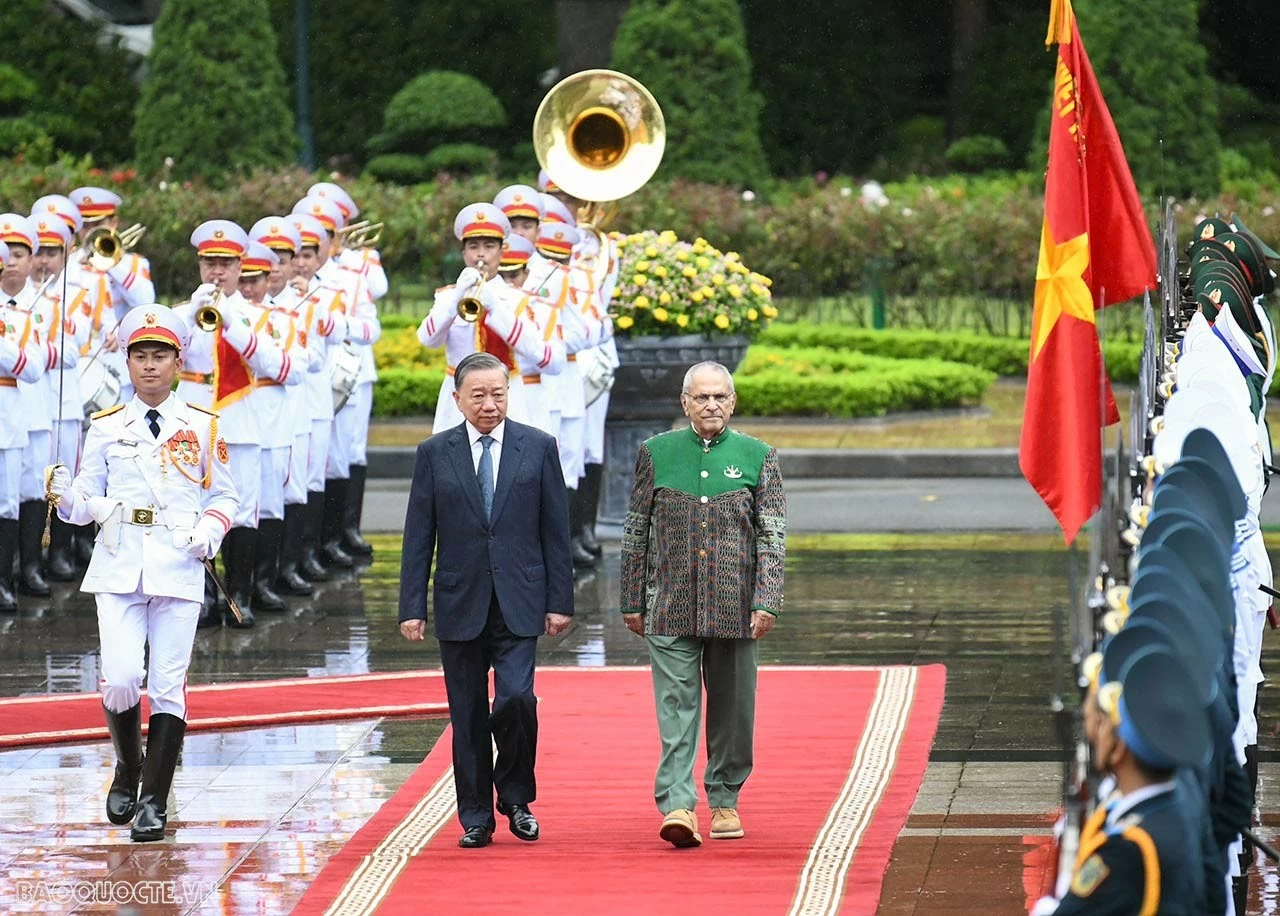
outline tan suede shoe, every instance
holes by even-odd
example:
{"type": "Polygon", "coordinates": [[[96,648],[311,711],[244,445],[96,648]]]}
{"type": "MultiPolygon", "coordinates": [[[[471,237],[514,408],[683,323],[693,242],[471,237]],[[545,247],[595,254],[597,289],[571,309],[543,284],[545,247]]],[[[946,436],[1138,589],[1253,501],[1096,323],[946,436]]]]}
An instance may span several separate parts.
{"type": "Polygon", "coordinates": [[[688,848],[700,846],[702,842],[702,837],[697,831],[697,821],[695,813],[688,809],[676,809],[666,814],[660,830],[660,837],[678,848],[688,848]]]}
{"type": "Polygon", "coordinates": [[[711,830],[710,835],[711,839],[731,839],[742,838],[745,834],[738,814],[736,809],[727,807],[712,807],[711,812],[711,830]]]}

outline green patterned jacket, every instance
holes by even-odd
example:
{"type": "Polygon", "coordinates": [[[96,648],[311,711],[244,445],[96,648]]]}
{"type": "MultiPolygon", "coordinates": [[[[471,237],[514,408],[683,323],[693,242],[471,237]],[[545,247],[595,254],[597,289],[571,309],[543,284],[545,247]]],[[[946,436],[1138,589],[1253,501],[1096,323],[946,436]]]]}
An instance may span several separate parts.
{"type": "Polygon", "coordinates": [[[641,445],[623,534],[621,578],[621,608],[624,613],[644,613],[646,635],[748,638],[753,609],[778,614],[782,607],[786,504],[777,451],[765,443],[729,428],[708,444],[690,427],[657,435],[641,445]]]}

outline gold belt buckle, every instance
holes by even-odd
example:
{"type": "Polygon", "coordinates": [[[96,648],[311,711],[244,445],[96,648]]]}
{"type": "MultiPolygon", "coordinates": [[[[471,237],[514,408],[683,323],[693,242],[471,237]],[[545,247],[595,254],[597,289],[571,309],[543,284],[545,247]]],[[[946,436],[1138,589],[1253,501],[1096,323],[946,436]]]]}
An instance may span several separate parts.
{"type": "Polygon", "coordinates": [[[149,526],[153,524],[154,520],[154,511],[151,509],[132,509],[132,524],[142,526],[149,526]]]}

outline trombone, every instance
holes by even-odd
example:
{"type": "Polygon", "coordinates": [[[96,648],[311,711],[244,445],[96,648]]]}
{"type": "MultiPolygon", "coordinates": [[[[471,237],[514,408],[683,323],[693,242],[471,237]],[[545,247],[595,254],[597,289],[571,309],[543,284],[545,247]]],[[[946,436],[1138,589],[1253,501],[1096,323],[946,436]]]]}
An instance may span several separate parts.
{"type": "Polygon", "coordinates": [[[343,246],[349,249],[371,248],[376,247],[381,239],[385,223],[381,222],[373,223],[368,220],[364,220],[344,227],[335,233],[341,238],[343,246]]]}
{"type": "Polygon", "coordinates": [[[140,224],[135,224],[119,232],[109,227],[101,227],[92,231],[86,238],[87,251],[83,261],[98,272],[106,272],[120,262],[125,254],[133,249],[140,241],[147,231],[147,227],[140,224]]]}

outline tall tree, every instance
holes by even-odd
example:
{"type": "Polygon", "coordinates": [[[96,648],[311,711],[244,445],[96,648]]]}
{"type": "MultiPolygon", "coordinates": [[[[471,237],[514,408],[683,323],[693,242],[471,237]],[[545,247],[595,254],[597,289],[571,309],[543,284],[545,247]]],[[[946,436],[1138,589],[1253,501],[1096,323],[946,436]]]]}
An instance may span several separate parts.
{"type": "Polygon", "coordinates": [[[1217,88],[1208,71],[1208,56],[1198,33],[1199,0],[1076,0],[1075,13],[1138,186],[1148,192],[1164,191],[1179,196],[1211,194],[1218,186],[1219,133],[1217,88]]]}
{"type": "MultiPolygon", "coordinates": [[[[529,140],[533,115],[544,92],[540,77],[556,63],[555,19],[547,4],[480,0],[311,0],[310,47],[313,122],[315,127],[317,157],[322,164],[350,166],[364,162],[368,141],[381,130],[383,113],[392,96],[412,78],[431,67],[474,75],[494,91],[510,119],[498,145],[506,149],[529,140]]],[[[294,0],[269,0],[291,93],[296,85],[293,14],[294,0]]]]}
{"type": "Polygon", "coordinates": [[[42,0],[9,0],[0,7],[0,63],[8,64],[34,81],[36,92],[20,106],[26,122],[48,133],[60,149],[79,154],[92,154],[99,162],[112,163],[130,159],[133,151],[130,135],[138,92],[133,76],[140,59],[104,38],[98,26],[52,13],[42,0]]]}
{"type": "Polygon", "coordinates": [[[561,75],[565,76],[582,70],[609,67],[610,52],[615,34],[628,5],[628,0],[555,0],[557,32],[556,36],[558,67],[561,75]]]}
{"type": "Polygon", "coordinates": [[[751,87],[751,65],[742,17],[736,0],[634,0],[618,29],[613,46],[613,67],[642,81],[654,95],[666,115],[668,138],[662,173],[702,181],[746,185],[758,183],[769,175],[758,128],[762,99],[751,87]]]}
{"type": "Polygon", "coordinates": [[[228,0],[212,5],[195,0],[167,0],[154,27],[154,42],[134,128],[138,163],[143,170],[159,170],[171,157],[174,176],[201,177],[215,184],[224,181],[230,172],[282,165],[292,160],[295,148],[292,115],[285,101],[284,78],[264,0],[228,0]]]}

